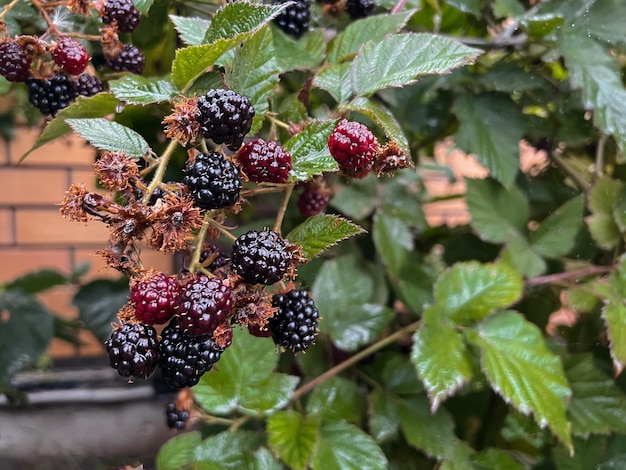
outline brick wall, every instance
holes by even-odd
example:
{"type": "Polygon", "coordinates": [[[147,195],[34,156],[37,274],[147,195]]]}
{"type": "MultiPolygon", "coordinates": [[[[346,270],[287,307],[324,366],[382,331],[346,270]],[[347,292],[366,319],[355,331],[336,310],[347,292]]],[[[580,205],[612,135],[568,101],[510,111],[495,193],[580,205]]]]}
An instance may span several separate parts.
{"type": "MultiPolygon", "coordinates": [[[[102,259],[94,254],[96,250],[105,246],[109,232],[103,224],[96,222],[82,224],[66,220],[60,215],[58,206],[71,182],[83,182],[92,189],[96,183],[91,169],[95,155],[93,149],[76,137],[61,138],[46,145],[29,155],[23,163],[17,166],[18,161],[27,150],[31,148],[39,133],[38,129],[17,128],[12,142],[0,141],[0,284],[33,270],[45,268],[52,268],[68,274],[81,263],[88,261],[91,265],[85,281],[101,277],[119,277],[118,272],[107,268],[102,259]]],[[[40,297],[49,309],[65,317],[77,317],[77,310],[70,304],[75,288],[62,286],[45,293],[40,297]]],[[[59,340],[54,340],[49,351],[54,358],[102,354],[102,345],[88,332],[84,332],[81,338],[86,344],[78,350],[59,340]]],[[[141,256],[145,264],[167,272],[171,271],[171,257],[145,249],[141,256]]]]}

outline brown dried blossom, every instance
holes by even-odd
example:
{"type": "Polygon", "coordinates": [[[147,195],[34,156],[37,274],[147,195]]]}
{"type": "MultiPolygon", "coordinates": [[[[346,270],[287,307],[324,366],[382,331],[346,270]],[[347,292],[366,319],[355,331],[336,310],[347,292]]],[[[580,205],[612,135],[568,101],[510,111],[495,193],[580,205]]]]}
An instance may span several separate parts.
{"type": "Polygon", "coordinates": [[[71,185],[65,194],[64,198],[61,203],[60,211],[63,216],[71,220],[81,222],[86,222],[89,220],[89,216],[83,207],[83,203],[85,196],[89,193],[86,188],[84,183],[76,184],[77,183],[71,185]]]}
{"type": "Polygon", "coordinates": [[[155,220],[152,226],[153,233],[150,242],[151,246],[156,249],[167,253],[171,253],[183,250],[187,248],[187,242],[194,236],[193,232],[201,227],[203,222],[203,217],[199,208],[195,206],[193,199],[187,194],[168,194],[163,198],[158,200],[153,209],[155,212],[155,220]]]}
{"type": "Polygon", "coordinates": [[[135,314],[135,307],[129,302],[122,306],[118,312],[117,317],[121,324],[133,323],[137,323],[138,321],[135,314]]]}
{"type": "Polygon", "coordinates": [[[233,314],[232,321],[243,326],[250,326],[262,329],[266,328],[268,321],[275,315],[277,308],[272,306],[271,299],[271,295],[263,289],[251,289],[249,285],[241,284],[232,291],[233,305],[233,314]]]}
{"type": "Polygon", "coordinates": [[[197,101],[196,97],[188,98],[183,97],[174,104],[174,108],[172,113],[164,118],[162,124],[166,124],[165,131],[166,138],[177,140],[182,146],[186,146],[189,142],[194,143],[200,130],[200,124],[196,117],[198,109],[197,105],[197,101]]]}
{"type": "Polygon", "coordinates": [[[135,159],[128,156],[123,153],[113,152],[105,152],[94,165],[94,171],[100,180],[102,186],[108,190],[115,191],[125,191],[133,188],[140,177],[139,168],[135,159]]]}
{"type": "Polygon", "coordinates": [[[233,332],[231,326],[228,322],[224,322],[218,326],[213,333],[213,340],[215,341],[216,345],[222,348],[228,348],[232,343],[233,332]]]}
{"type": "Polygon", "coordinates": [[[67,7],[70,11],[70,12],[81,15],[90,15],[90,6],[91,2],[88,0],[68,0],[67,7]]]}
{"type": "Polygon", "coordinates": [[[101,250],[97,250],[95,254],[100,254],[105,260],[108,266],[121,272],[130,278],[139,274],[142,270],[142,265],[137,248],[131,243],[121,242],[113,243],[110,240],[107,247],[101,250]]]}
{"type": "Polygon", "coordinates": [[[414,164],[407,156],[404,152],[398,145],[397,141],[390,141],[377,152],[374,163],[374,171],[377,176],[389,175],[390,174],[397,170],[407,168],[414,168],[414,164]]]}

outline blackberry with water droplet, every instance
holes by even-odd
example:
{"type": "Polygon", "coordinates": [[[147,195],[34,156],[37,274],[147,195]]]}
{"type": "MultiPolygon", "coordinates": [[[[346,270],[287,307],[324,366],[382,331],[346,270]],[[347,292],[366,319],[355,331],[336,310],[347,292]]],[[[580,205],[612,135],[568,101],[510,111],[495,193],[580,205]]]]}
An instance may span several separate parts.
{"type": "Polygon", "coordinates": [[[159,353],[159,347],[156,330],[151,326],[143,324],[134,324],[128,323],[113,331],[109,339],[104,343],[109,356],[111,367],[115,368],[121,377],[127,377],[148,378],[154,370],[157,364],[159,353]]]}
{"type": "Polygon", "coordinates": [[[238,149],[251,128],[255,111],[249,99],[231,90],[221,89],[211,89],[203,96],[198,99],[197,103],[198,109],[196,117],[201,126],[201,130],[205,138],[210,139],[217,144],[224,144],[230,149],[234,151],[238,149]]]}
{"type": "Polygon", "coordinates": [[[50,79],[28,79],[26,82],[28,88],[29,98],[29,102],[39,109],[42,114],[54,116],[59,111],[68,106],[75,98],[75,92],[71,82],[65,75],[56,75],[50,79]]]}
{"type": "Polygon", "coordinates": [[[242,235],[234,241],[231,257],[231,267],[246,283],[271,285],[279,281],[289,271],[293,258],[290,244],[277,233],[269,230],[258,231],[252,230],[242,235]]]}
{"type": "Polygon", "coordinates": [[[220,209],[234,205],[238,201],[241,185],[239,170],[235,165],[217,152],[207,153],[199,153],[188,163],[185,169],[186,175],[183,181],[189,189],[197,207],[204,209],[220,209]]]}
{"type": "Polygon", "coordinates": [[[116,23],[120,32],[133,32],[138,26],[141,16],[140,12],[136,8],[132,0],[106,0],[103,12],[102,19],[105,24],[109,24],[116,23]]]}
{"type": "Polygon", "coordinates": [[[270,319],[269,324],[273,339],[276,344],[296,352],[305,351],[315,340],[318,333],[319,312],[314,301],[311,297],[309,291],[301,289],[295,289],[285,294],[275,294],[272,299],[272,305],[278,309],[274,317],[270,319]]]}
{"type": "Polygon", "coordinates": [[[7,41],[0,44],[0,75],[4,76],[9,82],[25,82],[30,76],[30,68],[32,60],[30,56],[14,41],[7,41]]]}
{"type": "MultiPolygon", "coordinates": [[[[276,25],[286,33],[295,37],[298,37],[308,30],[311,16],[311,5],[310,0],[296,0],[295,3],[282,10],[273,20],[276,25]]],[[[280,5],[288,2],[290,0],[276,0],[272,3],[276,5],[280,5]]]]}

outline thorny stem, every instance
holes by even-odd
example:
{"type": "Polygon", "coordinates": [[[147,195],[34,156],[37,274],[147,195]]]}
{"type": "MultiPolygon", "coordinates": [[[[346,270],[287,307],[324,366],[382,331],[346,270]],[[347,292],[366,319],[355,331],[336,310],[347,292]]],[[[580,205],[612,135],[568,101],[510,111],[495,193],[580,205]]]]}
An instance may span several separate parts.
{"type": "Polygon", "coordinates": [[[338,374],[379,350],[393,343],[403,336],[413,332],[419,328],[422,324],[421,319],[407,326],[384,338],[375,343],[351,357],[328,370],[314,379],[295,390],[291,398],[292,401],[296,400],[316,387],[328,379],[338,374]]]}
{"type": "Polygon", "coordinates": [[[235,420],[209,415],[201,415],[202,420],[209,424],[219,424],[230,425],[234,424],[235,420]]]}
{"type": "Polygon", "coordinates": [[[235,241],[237,238],[230,232],[223,227],[224,226],[212,218],[208,218],[208,223],[211,225],[232,241],[235,241]]]}
{"type": "Polygon", "coordinates": [[[210,212],[207,212],[204,218],[202,227],[200,229],[196,238],[196,244],[189,266],[189,272],[194,273],[199,263],[200,258],[202,251],[203,243],[207,233],[211,218],[210,212]]]}
{"type": "Polygon", "coordinates": [[[178,144],[177,140],[172,140],[161,156],[158,160],[158,165],[154,176],[144,196],[142,203],[145,205],[148,203],[152,194],[158,187],[161,183],[171,156],[176,148],[177,144],[178,144]]]}
{"type": "Polygon", "coordinates": [[[78,38],[87,40],[92,41],[98,41],[98,42],[102,39],[101,36],[96,35],[92,35],[75,32],[68,32],[66,33],[60,33],[61,36],[78,38]]]}
{"type": "Polygon", "coordinates": [[[595,174],[596,178],[600,178],[603,176],[604,172],[605,145],[607,140],[607,135],[603,133],[598,140],[595,163],[595,174]]]}
{"type": "Polygon", "coordinates": [[[20,0],[12,0],[11,3],[7,4],[0,13],[0,21],[2,21],[6,15],[14,6],[18,4],[20,0]]]}
{"type": "Polygon", "coordinates": [[[266,187],[263,187],[241,191],[241,197],[250,197],[262,194],[281,192],[284,190],[282,186],[270,186],[266,187]]]}
{"type": "Polygon", "coordinates": [[[232,433],[235,433],[241,426],[247,422],[250,418],[249,416],[243,416],[232,421],[232,423],[229,428],[228,431],[232,433]]]}
{"type": "Polygon", "coordinates": [[[579,188],[581,190],[586,193],[590,190],[590,184],[583,179],[562,157],[555,152],[552,152],[551,157],[554,161],[574,182],[579,188]]]}
{"type": "Polygon", "coordinates": [[[289,131],[291,128],[289,125],[278,119],[274,117],[269,113],[266,115],[270,121],[278,126],[283,128],[289,131]]]}
{"type": "Polygon", "coordinates": [[[285,213],[292,193],[294,188],[294,184],[288,184],[284,189],[284,193],[283,198],[281,202],[281,205],[277,214],[273,230],[278,233],[281,234],[281,228],[285,213]]]}
{"type": "Polygon", "coordinates": [[[610,272],[614,269],[614,266],[592,266],[578,270],[537,277],[526,282],[526,286],[533,286],[550,284],[559,283],[563,281],[576,280],[585,277],[598,274],[604,274],[610,272]]]}

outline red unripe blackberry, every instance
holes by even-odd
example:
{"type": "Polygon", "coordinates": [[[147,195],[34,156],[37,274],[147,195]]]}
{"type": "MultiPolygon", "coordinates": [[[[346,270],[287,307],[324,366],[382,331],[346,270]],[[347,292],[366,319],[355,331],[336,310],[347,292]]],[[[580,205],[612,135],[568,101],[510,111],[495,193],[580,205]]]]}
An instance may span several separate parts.
{"type": "Polygon", "coordinates": [[[133,45],[128,44],[124,46],[119,55],[113,58],[107,59],[106,64],[111,70],[121,72],[126,71],[137,74],[141,74],[143,72],[145,65],[145,58],[140,49],[133,45]]]}
{"type": "Polygon", "coordinates": [[[77,75],[83,72],[87,66],[89,61],[89,56],[82,44],[72,39],[65,37],[59,41],[51,52],[52,57],[55,63],[63,69],[67,73],[73,75],[77,75]]]}
{"type": "Polygon", "coordinates": [[[238,159],[243,171],[250,181],[257,182],[284,183],[288,180],[289,172],[292,167],[292,157],[280,144],[274,141],[266,141],[262,139],[256,139],[243,145],[239,150],[237,154],[238,159]]]}
{"type": "Polygon", "coordinates": [[[141,14],[134,5],[133,0],[106,0],[103,13],[102,19],[105,24],[117,23],[118,30],[122,32],[133,32],[139,24],[141,14]]]}
{"type": "Polygon", "coordinates": [[[166,410],[167,424],[169,428],[181,430],[185,427],[186,422],[190,416],[187,410],[178,409],[174,402],[167,403],[166,410]]]}
{"type": "Polygon", "coordinates": [[[127,377],[148,378],[154,370],[157,364],[159,353],[159,347],[156,330],[152,326],[141,324],[132,324],[128,323],[123,325],[118,329],[113,331],[109,339],[105,342],[105,346],[108,353],[111,367],[115,368],[121,377],[127,377]]]}
{"type": "Polygon", "coordinates": [[[347,0],[345,6],[345,10],[349,16],[353,19],[365,18],[371,14],[375,5],[374,0],[347,0]]]}
{"type": "Polygon", "coordinates": [[[39,109],[42,114],[47,115],[55,115],[60,110],[68,106],[75,98],[75,92],[71,82],[65,75],[56,75],[51,79],[28,79],[26,82],[28,89],[30,103],[39,109]]]}
{"type": "Polygon", "coordinates": [[[278,233],[268,230],[259,231],[251,230],[237,238],[234,243],[231,258],[231,267],[246,283],[271,285],[281,280],[290,268],[293,257],[290,244],[286,240],[282,239],[278,233]]]}
{"type": "Polygon", "coordinates": [[[181,329],[192,336],[208,334],[212,335],[218,325],[225,321],[232,309],[233,303],[231,297],[231,288],[219,278],[210,278],[201,274],[190,281],[183,287],[179,299],[179,317],[181,329]]]}
{"type": "Polygon", "coordinates": [[[301,215],[305,217],[310,217],[324,212],[329,202],[329,197],[327,193],[314,186],[307,186],[300,194],[297,201],[297,206],[301,215]]]}
{"type": "MultiPolygon", "coordinates": [[[[311,14],[311,5],[310,0],[297,0],[294,4],[289,6],[281,11],[273,20],[275,24],[287,34],[297,37],[306,32],[309,26],[311,14]]],[[[273,4],[277,5],[285,3],[290,0],[274,0],[273,4]]]]}
{"type": "Polygon", "coordinates": [[[372,132],[364,125],[360,123],[343,119],[336,126],[328,141],[328,145],[330,153],[337,162],[344,173],[348,173],[350,176],[363,177],[372,169],[374,160],[378,147],[378,143],[376,138],[372,132]]]}
{"type": "Polygon", "coordinates": [[[157,273],[152,276],[133,285],[131,289],[131,293],[130,298],[135,308],[135,315],[138,320],[149,325],[166,323],[177,311],[180,292],[180,285],[176,279],[164,273],[157,273]]]}
{"type": "Polygon", "coordinates": [[[84,96],[88,97],[93,96],[103,91],[104,89],[102,81],[98,77],[85,73],[81,73],[75,81],[72,82],[76,97],[77,96],[84,96]]]}
{"type": "Polygon", "coordinates": [[[188,163],[185,169],[186,175],[183,182],[189,189],[197,207],[204,209],[219,209],[233,205],[238,201],[241,184],[239,172],[237,167],[218,152],[213,152],[208,154],[202,153],[197,154],[193,160],[188,163]]]}
{"type": "Polygon", "coordinates": [[[255,111],[249,99],[231,90],[221,89],[211,89],[197,101],[198,110],[196,116],[205,138],[211,139],[217,144],[226,144],[228,148],[234,151],[240,147],[246,134],[250,131],[255,111]]]}
{"type": "Polygon", "coordinates": [[[274,317],[270,319],[269,324],[273,339],[276,344],[296,352],[305,351],[315,340],[318,333],[319,313],[314,301],[307,290],[293,290],[285,294],[275,294],[272,299],[272,305],[278,309],[274,317]]]}
{"type": "Polygon", "coordinates": [[[30,56],[14,41],[8,41],[6,42],[0,43],[0,75],[4,76],[9,82],[25,82],[30,76],[30,68],[32,60],[30,56]]]}
{"type": "Polygon", "coordinates": [[[194,336],[186,335],[180,327],[175,317],[162,332],[159,353],[159,368],[162,375],[168,385],[175,389],[191,387],[197,384],[203,374],[211,369],[219,360],[224,349],[217,346],[210,335],[194,336]]]}

